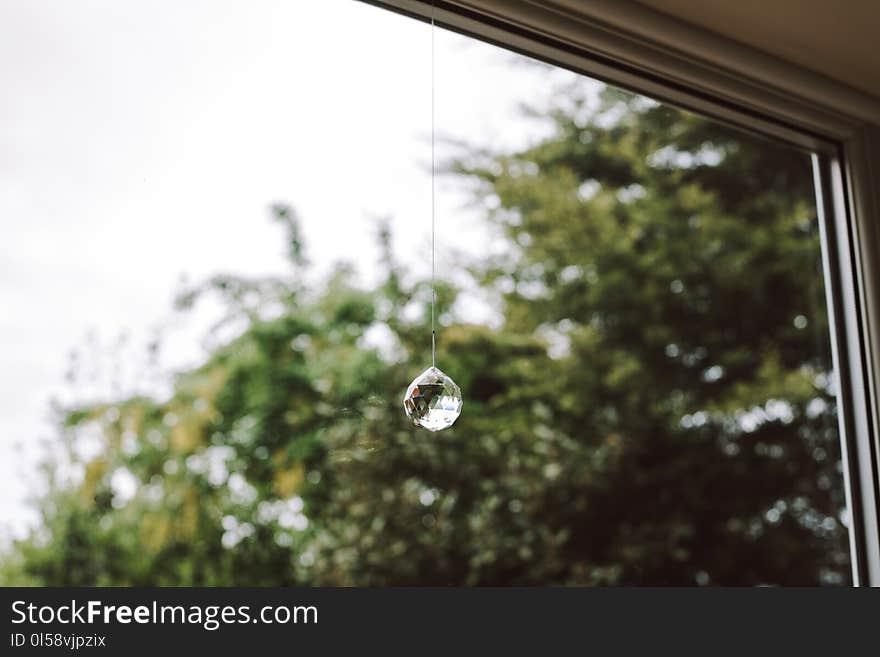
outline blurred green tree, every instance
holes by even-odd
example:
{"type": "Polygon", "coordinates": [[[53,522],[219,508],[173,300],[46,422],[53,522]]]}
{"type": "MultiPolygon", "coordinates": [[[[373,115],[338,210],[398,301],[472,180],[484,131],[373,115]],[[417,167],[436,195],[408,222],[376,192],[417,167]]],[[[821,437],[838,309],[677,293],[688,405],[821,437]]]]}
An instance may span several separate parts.
{"type": "Polygon", "coordinates": [[[551,135],[516,153],[465,148],[447,172],[470,182],[504,248],[468,265],[473,281],[494,298],[504,320],[498,328],[455,322],[453,308],[460,291],[446,280],[437,289],[440,315],[446,322],[437,360],[462,386],[465,412],[452,429],[435,435],[409,427],[400,406],[402,391],[429,359],[428,288],[394,260],[387,225],[378,231],[386,277],[376,289],[361,289],[343,266],[321,288],[302,283],[307,266],[297,216],[287,205],[272,208],[287,233],[292,274],[283,278],[256,281],[221,275],[179,297],[182,309],[209,293],[218,294],[243,330],[196,370],[180,373],[170,399],[131,398],[67,411],[62,425],[69,448],[87,431],[101,438],[102,449],[72,484],[56,480],[41,503],[42,525],[10,554],[3,571],[6,581],[45,584],[269,585],[804,584],[848,582],[849,563],[818,232],[807,154],[609,87],[597,94],[575,85],[532,114],[552,124],[551,135]],[[130,499],[114,493],[114,478],[137,482],[130,499]],[[366,332],[380,331],[383,349],[365,343],[366,332]]]}

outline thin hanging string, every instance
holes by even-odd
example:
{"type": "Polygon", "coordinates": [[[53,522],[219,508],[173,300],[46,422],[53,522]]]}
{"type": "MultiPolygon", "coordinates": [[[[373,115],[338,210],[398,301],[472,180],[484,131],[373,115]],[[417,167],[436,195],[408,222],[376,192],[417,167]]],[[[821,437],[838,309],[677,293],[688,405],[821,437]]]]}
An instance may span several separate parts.
{"type": "Polygon", "coordinates": [[[434,14],[434,4],[432,0],[431,9],[431,71],[430,75],[431,91],[431,296],[431,329],[432,337],[432,367],[436,366],[435,354],[436,350],[435,311],[436,294],[435,289],[435,56],[434,37],[435,33],[434,14]]]}

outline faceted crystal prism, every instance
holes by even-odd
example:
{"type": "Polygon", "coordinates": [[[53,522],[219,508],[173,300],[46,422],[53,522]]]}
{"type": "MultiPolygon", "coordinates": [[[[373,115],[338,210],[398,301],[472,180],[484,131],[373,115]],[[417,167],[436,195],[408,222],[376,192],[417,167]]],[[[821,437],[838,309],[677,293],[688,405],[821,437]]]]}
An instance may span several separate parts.
{"type": "Polygon", "coordinates": [[[454,381],[440,370],[432,366],[419,375],[408,387],[403,401],[406,414],[413,421],[414,425],[422,427],[431,431],[437,431],[450,427],[460,415],[462,407],[462,399],[461,390],[454,381]]]}

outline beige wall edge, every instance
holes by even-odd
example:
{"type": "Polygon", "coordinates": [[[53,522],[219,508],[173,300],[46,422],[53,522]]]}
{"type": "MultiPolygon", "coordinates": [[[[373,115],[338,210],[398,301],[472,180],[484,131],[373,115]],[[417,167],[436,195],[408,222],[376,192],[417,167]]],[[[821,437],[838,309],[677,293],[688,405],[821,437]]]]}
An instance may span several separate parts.
{"type": "MultiPolygon", "coordinates": [[[[601,22],[610,30],[626,33],[649,41],[678,55],[696,58],[708,65],[770,88],[792,94],[832,111],[859,120],[880,125],[880,99],[823,75],[692,25],[647,7],[623,0],[551,0],[547,2],[528,0],[529,4],[566,15],[601,22]]],[[[473,5],[488,4],[505,5],[500,2],[484,3],[476,1],[460,3],[473,5]]]]}

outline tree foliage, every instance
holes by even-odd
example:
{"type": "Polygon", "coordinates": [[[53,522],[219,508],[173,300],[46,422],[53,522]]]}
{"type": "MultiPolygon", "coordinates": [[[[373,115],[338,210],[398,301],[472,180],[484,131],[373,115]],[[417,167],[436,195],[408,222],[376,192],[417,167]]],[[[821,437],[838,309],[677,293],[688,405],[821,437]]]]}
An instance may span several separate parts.
{"type": "Polygon", "coordinates": [[[246,326],[199,367],[179,374],[170,399],[130,398],[68,411],[61,429],[72,445],[86,432],[100,437],[101,449],[74,483],[54,485],[42,502],[42,525],[8,557],[6,579],[62,585],[263,585],[806,584],[847,582],[849,566],[817,224],[807,155],[676,109],[608,88],[597,95],[572,87],[532,113],[553,125],[552,134],[517,153],[465,148],[447,173],[470,184],[503,248],[462,266],[496,302],[503,320],[498,327],[461,322],[454,308],[461,290],[444,280],[437,289],[442,329],[437,360],[464,390],[464,413],[453,428],[438,435],[412,429],[401,411],[401,393],[429,359],[428,288],[393,259],[387,225],[378,232],[387,268],[381,285],[365,290],[344,266],[320,287],[304,284],[308,264],[296,214],[286,205],[272,208],[286,232],[291,274],[266,281],[219,276],[179,298],[183,309],[209,293],[221,296],[231,318],[246,326]],[[134,496],[119,496],[117,478],[136,481],[134,496]]]}

